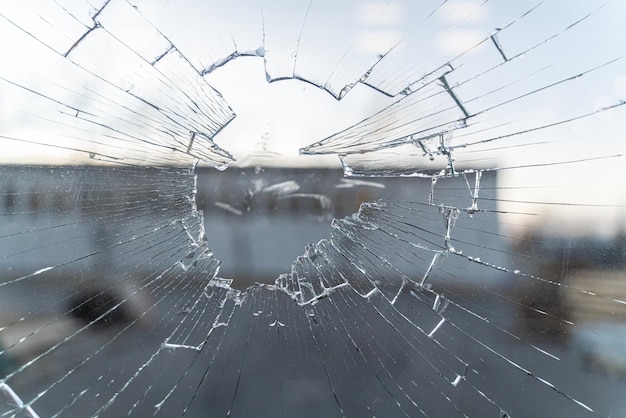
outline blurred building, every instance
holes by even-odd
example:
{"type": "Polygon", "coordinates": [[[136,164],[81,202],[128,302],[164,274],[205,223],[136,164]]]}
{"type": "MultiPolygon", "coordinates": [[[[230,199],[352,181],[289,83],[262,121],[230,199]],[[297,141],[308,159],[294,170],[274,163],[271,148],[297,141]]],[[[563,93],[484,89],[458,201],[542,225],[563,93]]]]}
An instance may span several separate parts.
{"type": "MultiPolygon", "coordinates": [[[[209,168],[197,168],[197,208],[204,213],[204,227],[209,246],[223,263],[220,272],[222,277],[235,278],[245,284],[256,281],[271,282],[281,273],[288,272],[293,261],[304,252],[305,245],[330,236],[332,219],[348,216],[357,211],[361,202],[382,199],[402,200],[451,205],[468,209],[472,204],[472,194],[468,187],[473,181],[461,177],[439,182],[435,194],[431,193],[432,180],[427,178],[344,178],[340,170],[283,168],[245,169],[232,168],[222,172],[209,168]]],[[[111,167],[86,167],[2,166],[0,170],[0,206],[3,219],[0,268],[6,278],[30,273],[38,266],[54,266],[61,260],[77,260],[66,268],[80,269],[96,262],[106,267],[140,272],[142,266],[133,258],[115,255],[115,243],[130,232],[125,229],[146,227],[147,214],[159,215],[160,211],[181,204],[180,199],[194,199],[174,190],[177,183],[159,184],[149,170],[133,172],[131,176],[123,169],[111,167]],[[111,222],[110,217],[122,213],[126,220],[111,222]],[[71,255],[78,249],[91,256],[84,258],[71,255]]],[[[491,205],[495,209],[496,172],[482,172],[480,197],[487,197],[478,205],[491,205]]],[[[495,210],[484,214],[481,225],[488,225],[494,232],[489,248],[498,249],[504,244],[497,235],[499,225],[495,210]]],[[[459,228],[453,236],[461,242],[472,242],[472,230],[459,228]]],[[[484,258],[496,265],[504,265],[503,251],[492,251],[484,258]]],[[[441,219],[441,225],[423,225],[427,229],[444,227],[441,219]]],[[[489,280],[488,273],[481,273],[481,280],[489,280]]]]}

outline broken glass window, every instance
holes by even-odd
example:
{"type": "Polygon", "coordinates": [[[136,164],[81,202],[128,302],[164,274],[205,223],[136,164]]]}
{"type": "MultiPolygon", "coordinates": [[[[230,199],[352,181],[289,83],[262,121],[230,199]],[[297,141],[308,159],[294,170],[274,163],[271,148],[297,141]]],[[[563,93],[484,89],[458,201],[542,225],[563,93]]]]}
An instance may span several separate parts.
{"type": "Polygon", "coordinates": [[[620,41],[626,11],[619,1],[523,2],[451,0],[365,2],[59,0],[0,5],[0,31],[3,41],[0,81],[0,416],[477,416],[626,416],[623,392],[626,386],[626,264],[623,115],[626,93],[625,47],[620,41]]]}

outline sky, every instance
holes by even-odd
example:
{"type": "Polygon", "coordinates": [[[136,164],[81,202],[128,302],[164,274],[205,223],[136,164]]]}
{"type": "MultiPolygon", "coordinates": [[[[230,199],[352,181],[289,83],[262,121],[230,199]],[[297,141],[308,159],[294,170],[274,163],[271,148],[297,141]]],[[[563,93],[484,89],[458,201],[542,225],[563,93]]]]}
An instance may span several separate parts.
{"type": "Polygon", "coordinates": [[[221,146],[230,150],[240,165],[287,165],[340,167],[340,160],[335,156],[299,156],[299,149],[362,120],[392,103],[393,99],[362,84],[356,86],[346,97],[339,101],[320,88],[299,80],[282,80],[266,83],[262,58],[257,57],[241,57],[205,76],[206,80],[220,92],[237,115],[216,137],[216,142],[221,146]]]}
{"type": "MultiPolygon", "coordinates": [[[[401,132],[407,118],[414,120],[442,103],[430,105],[431,97],[399,94],[407,86],[421,93],[415,81],[425,72],[450,59],[455,68],[447,80],[472,116],[469,127],[454,132],[453,143],[476,142],[504,134],[505,139],[456,149],[456,159],[483,167],[502,168],[503,199],[576,203],[566,209],[578,223],[586,210],[576,205],[603,205],[608,226],[620,221],[626,199],[622,190],[624,140],[623,107],[602,111],[626,98],[626,47],[618,39],[623,27],[626,5],[621,1],[561,2],[450,1],[438,9],[439,2],[262,2],[243,0],[235,3],[146,1],[125,2],[115,0],[96,19],[104,27],[82,38],[98,5],[73,0],[62,3],[70,17],[54,3],[3,4],[0,8],[0,38],[8,39],[0,71],[0,162],[11,164],[80,164],[113,161],[160,163],[148,147],[185,147],[189,130],[179,129],[171,139],[155,122],[143,133],[133,125],[133,112],[151,112],[144,103],[122,102],[124,91],[172,106],[168,122],[178,118],[196,98],[210,96],[220,109],[218,118],[202,116],[192,122],[235,158],[237,165],[341,166],[336,155],[299,155],[299,149],[372,117],[373,122],[359,125],[376,131],[392,124],[401,132]],[[166,68],[160,57],[174,44],[183,57],[166,68]],[[488,36],[500,29],[495,38],[511,61],[499,66],[500,55],[488,36]],[[511,134],[555,123],[555,127],[519,135],[511,134]],[[92,118],[88,112],[70,114],[80,107],[102,113],[92,118]],[[391,106],[385,118],[376,113],[391,106]],[[184,78],[177,70],[186,66],[184,78]]],[[[420,165],[426,158],[416,146],[407,154],[402,147],[396,158],[420,165]]],[[[558,209],[554,222],[562,221],[563,206],[558,209]]],[[[357,157],[362,143],[353,147],[357,157]]],[[[550,215],[549,204],[540,209],[550,215]]]]}

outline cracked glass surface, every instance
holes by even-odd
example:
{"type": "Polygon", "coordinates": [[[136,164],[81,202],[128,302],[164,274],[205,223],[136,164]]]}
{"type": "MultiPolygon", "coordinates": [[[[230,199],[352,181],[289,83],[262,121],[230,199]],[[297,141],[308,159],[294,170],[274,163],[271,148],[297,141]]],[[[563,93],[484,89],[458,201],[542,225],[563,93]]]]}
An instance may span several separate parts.
{"type": "Polygon", "coordinates": [[[0,416],[459,416],[482,417],[557,416],[626,416],[626,260],[623,126],[626,74],[622,36],[626,11],[622,2],[390,1],[386,2],[58,0],[0,4],[0,148],[0,416]]]}

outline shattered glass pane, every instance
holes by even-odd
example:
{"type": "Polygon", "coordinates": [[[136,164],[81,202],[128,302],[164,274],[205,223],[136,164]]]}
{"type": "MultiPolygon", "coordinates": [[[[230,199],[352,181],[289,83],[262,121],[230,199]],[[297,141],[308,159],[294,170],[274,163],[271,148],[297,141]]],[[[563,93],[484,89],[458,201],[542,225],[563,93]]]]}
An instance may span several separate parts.
{"type": "Polygon", "coordinates": [[[64,0],[0,4],[0,35],[4,41],[0,74],[0,416],[471,416],[626,416],[626,256],[623,113],[626,95],[625,46],[620,42],[626,15],[625,4],[615,1],[557,2],[440,0],[369,2],[64,0]]]}

